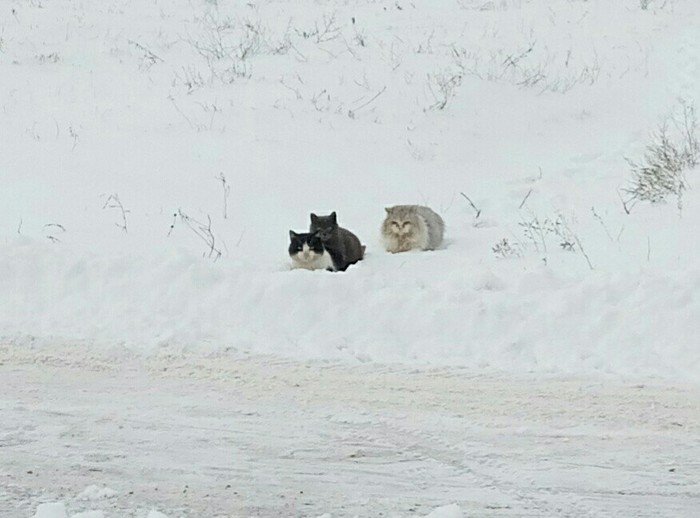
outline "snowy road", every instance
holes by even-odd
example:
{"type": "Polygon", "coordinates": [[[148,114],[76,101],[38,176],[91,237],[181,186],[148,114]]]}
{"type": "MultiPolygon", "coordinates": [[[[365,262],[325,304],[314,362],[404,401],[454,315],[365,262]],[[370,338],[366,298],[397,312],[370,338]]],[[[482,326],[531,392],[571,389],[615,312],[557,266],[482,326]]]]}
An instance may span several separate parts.
{"type": "Polygon", "coordinates": [[[456,502],[467,516],[680,517],[697,517],[700,509],[700,387],[592,379],[476,376],[463,369],[411,369],[404,367],[297,362],[270,357],[95,357],[86,359],[67,351],[48,354],[0,347],[0,517],[31,517],[41,502],[64,501],[69,515],[86,510],[102,510],[110,517],[143,517],[152,508],[174,517],[255,516],[424,516],[437,507],[456,502]],[[108,498],[77,496],[91,484],[113,488],[118,495],[108,498]]]}

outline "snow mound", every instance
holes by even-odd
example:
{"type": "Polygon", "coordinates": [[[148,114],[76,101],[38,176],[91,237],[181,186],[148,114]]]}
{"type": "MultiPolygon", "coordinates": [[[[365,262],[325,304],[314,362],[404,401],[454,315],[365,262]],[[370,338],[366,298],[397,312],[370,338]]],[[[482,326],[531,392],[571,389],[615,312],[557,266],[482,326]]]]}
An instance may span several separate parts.
{"type": "MultiPolygon", "coordinates": [[[[45,503],[39,505],[33,518],[69,518],[67,512],[65,504],[62,502],[56,502],[52,503],[45,503]]],[[[105,513],[100,510],[89,510],[70,515],[70,518],[105,518],[105,513]]]]}
{"type": "MultiPolygon", "coordinates": [[[[420,254],[374,255],[348,273],[265,270],[246,263],[227,261],[210,263],[190,254],[164,254],[150,259],[134,257],[102,257],[32,244],[6,246],[0,257],[0,270],[9,272],[17,298],[0,298],[0,329],[3,343],[15,344],[7,354],[29,347],[45,347],[60,355],[61,343],[73,350],[77,341],[86,352],[118,344],[138,354],[185,351],[224,354],[228,351],[283,355],[302,359],[319,358],[364,362],[369,361],[462,366],[516,372],[568,373],[595,373],[700,380],[700,350],[695,346],[700,329],[696,316],[700,313],[700,269],[665,272],[655,270],[624,273],[590,272],[572,274],[533,264],[514,275],[512,263],[471,264],[452,249],[420,254]]],[[[95,489],[85,492],[85,497],[96,496],[95,489]]]]}
{"type": "Polygon", "coordinates": [[[78,499],[85,500],[97,500],[109,498],[112,498],[118,495],[118,492],[110,488],[106,487],[100,487],[96,485],[90,485],[77,496],[78,499]]]}
{"type": "Polygon", "coordinates": [[[463,514],[460,508],[457,504],[452,504],[437,508],[427,515],[426,514],[426,518],[463,518],[463,514]]]}
{"type": "Polygon", "coordinates": [[[66,510],[65,504],[61,502],[56,502],[54,503],[48,503],[40,504],[37,508],[34,518],[68,518],[66,510]]]}
{"type": "Polygon", "coordinates": [[[105,518],[106,516],[104,512],[102,511],[98,511],[92,510],[94,511],[88,511],[82,512],[72,515],[72,517],[70,518],[105,518]]]}

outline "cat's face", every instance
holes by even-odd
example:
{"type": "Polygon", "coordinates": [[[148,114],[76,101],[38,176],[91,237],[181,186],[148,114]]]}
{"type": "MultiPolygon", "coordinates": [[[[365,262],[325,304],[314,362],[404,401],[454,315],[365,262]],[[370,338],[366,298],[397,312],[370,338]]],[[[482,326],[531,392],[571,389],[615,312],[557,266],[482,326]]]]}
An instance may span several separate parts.
{"type": "Polygon", "coordinates": [[[289,234],[290,235],[289,256],[301,263],[312,263],[324,254],[324,248],[320,237],[315,233],[296,233],[290,229],[289,234]]]}
{"type": "Polygon", "coordinates": [[[384,223],[384,231],[399,236],[410,235],[413,231],[416,221],[416,216],[411,212],[398,207],[386,208],[386,217],[384,223]]]}
{"type": "Polygon", "coordinates": [[[311,216],[311,220],[310,231],[313,233],[317,233],[321,240],[325,241],[331,238],[337,229],[338,227],[336,212],[332,212],[329,216],[318,216],[312,213],[311,216]]]}

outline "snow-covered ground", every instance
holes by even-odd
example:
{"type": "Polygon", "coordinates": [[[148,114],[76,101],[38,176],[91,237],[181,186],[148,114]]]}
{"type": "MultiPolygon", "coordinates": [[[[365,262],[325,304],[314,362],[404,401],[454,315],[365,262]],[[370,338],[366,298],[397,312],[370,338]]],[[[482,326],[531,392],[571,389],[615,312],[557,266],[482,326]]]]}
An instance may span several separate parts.
{"type": "MultiPolygon", "coordinates": [[[[308,414],[290,402],[288,388],[271,392],[261,380],[281,362],[302,393],[312,372],[319,376],[317,389],[347,401],[353,433],[368,428],[366,441],[400,452],[377,472],[351,465],[347,477],[317,476],[323,488],[315,496],[289,503],[290,515],[424,514],[455,502],[466,515],[642,516],[649,505],[676,517],[698,505],[697,488],[679,489],[664,470],[674,442],[684,445],[674,456],[699,480],[697,418],[700,375],[700,192],[695,187],[699,169],[684,171],[688,189],[660,204],[630,201],[631,160],[639,162],[664,121],[676,140],[683,106],[700,106],[700,5],[694,0],[438,0],[427,2],[396,0],[104,0],[7,0],[0,9],[0,368],[9,388],[0,392],[0,475],[15,477],[0,501],[12,516],[32,516],[39,503],[67,502],[40,511],[60,515],[92,510],[143,517],[152,508],[177,516],[285,514],[277,496],[266,498],[262,474],[288,474],[282,451],[265,451],[268,430],[281,430],[277,441],[320,445],[330,435],[339,449],[311,461],[289,459],[308,476],[344,468],[343,429],[331,397],[318,397],[308,414]],[[288,230],[307,229],[310,212],[332,212],[368,246],[365,260],[342,273],[289,271],[288,230]],[[387,204],[428,204],[447,221],[446,246],[433,252],[388,254],[380,246],[379,229],[387,204]],[[186,501],[180,483],[191,475],[204,489],[213,479],[208,466],[225,455],[229,426],[256,438],[249,463],[227,477],[251,490],[228,507],[206,507],[206,497],[186,501]],[[144,463],[108,454],[137,443],[150,427],[162,443],[156,449],[169,493],[158,500],[144,463]],[[235,412],[268,412],[267,417],[227,422],[227,372],[243,358],[248,394],[235,412]],[[115,438],[111,429],[84,428],[73,460],[64,450],[60,431],[85,418],[110,426],[126,415],[143,424],[115,438]],[[449,406],[473,401],[478,408],[459,417],[391,391],[397,382],[449,406]],[[579,431],[574,453],[545,440],[557,408],[566,409],[557,427],[579,431]],[[105,506],[76,504],[86,487],[107,485],[118,493],[105,506]],[[214,417],[219,435],[201,445],[196,432],[199,405],[214,417]],[[174,362],[198,378],[172,381],[155,367],[174,362]],[[620,437],[614,462],[597,446],[600,436],[620,437]],[[108,473],[84,471],[91,454],[108,456],[108,473]],[[663,405],[669,427],[645,419],[643,409],[663,405]],[[337,484],[352,483],[370,504],[351,503],[337,484]],[[473,472],[463,457],[486,458],[491,454],[501,462],[473,472]],[[566,455],[604,470],[562,471],[566,455]],[[606,394],[604,418],[587,398],[593,386],[606,394]],[[30,453],[41,445],[40,476],[28,477],[30,453]],[[532,437],[517,427],[515,414],[533,425],[532,437]],[[407,426],[397,408],[422,416],[407,426]],[[512,417],[504,424],[490,419],[492,409],[512,417]],[[385,405],[397,406],[396,417],[379,418],[385,405]],[[168,406],[182,428],[170,434],[168,406]],[[309,420],[309,428],[285,425],[299,416],[309,420]],[[132,362],[152,366],[146,376],[132,362]],[[492,495],[473,490],[499,486],[492,495]]],[[[270,489],[276,496],[296,485],[279,483],[270,489]]]]}
{"type": "Polygon", "coordinates": [[[68,516],[87,511],[103,511],[105,516],[145,518],[152,509],[173,517],[214,517],[425,516],[439,507],[454,506],[448,517],[695,517],[700,506],[700,392],[696,386],[611,382],[578,377],[484,376],[467,369],[445,368],[418,370],[405,367],[292,361],[263,357],[113,357],[100,363],[73,354],[38,357],[29,354],[0,369],[4,384],[0,404],[3,420],[0,444],[0,516],[31,516],[39,503],[63,503],[68,516]]]}
{"type": "Polygon", "coordinates": [[[139,350],[233,350],[349,360],[435,363],[514,371],[633,374],[699,381],[700,248],[696,238],[700,215],[700,193],[692,189],[696,172],[690,172],[681,211],[673,198],[666,204],[637,203],[627,215],[620,199],[632,179],[626,157],[639,161],[657,125],[700,92],[700,10],[694,1],[653,2],[645,11],[634,1],[444,1],[421,5],[397,2],[293,2],[115,1],[95,3],[15,0],[3,19],[0,61],[1,135],[0,272],[0,337],[18,347],[79,343],[85,349],[117,345],[139,350]],[[344,274],[288,272],[288,229],[305,230],[311,212],[332,211],[368,245],[367,259],[344,274]],[[448,225],[446,246],[436,252],[390,255],[381,250],[378,236],[384,205],[425,202],[443,215],[448,225]]]}

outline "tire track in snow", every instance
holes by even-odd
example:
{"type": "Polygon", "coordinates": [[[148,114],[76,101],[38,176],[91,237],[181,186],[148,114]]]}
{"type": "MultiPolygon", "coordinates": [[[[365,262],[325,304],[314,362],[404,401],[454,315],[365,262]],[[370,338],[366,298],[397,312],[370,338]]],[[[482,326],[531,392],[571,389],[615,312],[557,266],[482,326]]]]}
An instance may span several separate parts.
{"type": "Polygon", "coordinates": [[[432,508],[456,501],[468,516],[514,517],[529,516],[617,517],[632,516],[691,517],[689,509],[700,506],[699,465],[688,460],[700,457],[700,391],[695,387],[629,384],[607,379],[514,377],[474,374],[465,369],[420,369],[388,365],[351,365],[323,362],[298,362],[276,357],[240,356],[195,356],[82,358],[68,351],[40,355],[33,362],[30,351],[0,359],[0,375],[6,383],[0,403],[7,420],[0,424],[0,436],[13,438],[0,452],[0,473],[9,489],[0,491],[1,505],[25,509],[29,516],[39,500],[66,499],[78,511],[76,497],[88,484],[103,483],[121,492],[111,504],[122,514],[153,506],[177,516],[204,518],[225,512],[241,516],[317,516],[321,514],[373,516],[395,513],[399,516],[425,516],[432,508]]]}

